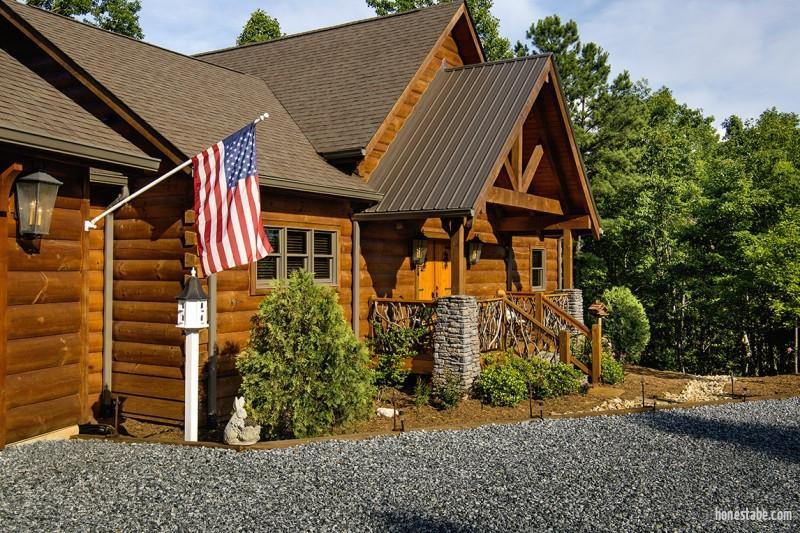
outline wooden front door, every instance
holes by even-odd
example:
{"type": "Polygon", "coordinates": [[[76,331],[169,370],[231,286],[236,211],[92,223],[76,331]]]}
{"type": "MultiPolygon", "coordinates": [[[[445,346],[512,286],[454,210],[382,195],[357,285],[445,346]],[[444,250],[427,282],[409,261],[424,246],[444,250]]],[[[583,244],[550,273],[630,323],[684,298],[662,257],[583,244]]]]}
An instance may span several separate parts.
{"type": "Polygon", "coordinates": [[[429,300],[451,295],[451,263],[449,259],[449,242],[443,241],[428,241],[428,246],[427,259],[424,265],[417,269],[417,298],[423,300],[429,300]]]}

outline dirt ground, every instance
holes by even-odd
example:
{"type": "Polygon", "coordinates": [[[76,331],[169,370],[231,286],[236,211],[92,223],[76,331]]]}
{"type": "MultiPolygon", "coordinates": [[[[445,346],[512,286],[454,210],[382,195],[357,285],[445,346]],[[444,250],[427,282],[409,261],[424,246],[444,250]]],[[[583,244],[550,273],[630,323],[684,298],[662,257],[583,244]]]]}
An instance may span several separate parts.
{"type": "MultiPolygon", "coordinates": [[[[731,384],[729,376],[696,376],[627,365],[624,382],[616,386],[605,386],[590,388],[587,394],[572,395],[543,401],[523,402],[515,407],[491,407],[473,399],[465,400],[450,410],[441,410],[428,406],[417,407],[409,394],[385,392],[380,406],[392,408],[392,396],[396,407],[401,411],[405,430],[447,427],[472,426],[483,424],[528,420],[532,409],[534,416],[603,411],[642,406],[642,387],[644,383],[644,403],[650,407],[655,402],[662,406],[693,402],[731,399],[731,384]]],[[[762,377],[734,378],[734,396],[755,400],[778,395],[800,395],[800,374],[762,377]]],[[[120,434],[163,442],[178,442],[183,440],[183,430],[179,427],[152,423],[126,418],[120,426],[120,434]]],[[[399,425],[399,421],[376,416],[340,433],[381,433],[394,431],[393,424],[399,425]]],[[[201,430],[200,441],[221,442],[222,428],[213,431],[201,430]]]]}

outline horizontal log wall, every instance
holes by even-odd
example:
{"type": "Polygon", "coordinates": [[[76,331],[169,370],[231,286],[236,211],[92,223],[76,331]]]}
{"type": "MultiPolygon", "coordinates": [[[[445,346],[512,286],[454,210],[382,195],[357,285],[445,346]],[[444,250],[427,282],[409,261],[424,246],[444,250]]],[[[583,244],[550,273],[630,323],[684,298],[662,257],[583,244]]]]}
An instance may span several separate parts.
{"type": "Polygon", "coordinates": [[[89,238],[82,230],[82,221],[89,211],[88,190],[88,169],[57,164],[46,164],[44,170],[64,183],[60,188],[54,211],[49,235],[37,241],[18,241],[16,234],[16,221],[11,213],[7,226],[8,251],[7,298],[6,320],[7,338],[0,341],[7,343],[6,408],[7,442],[14,442],[87,421],[90,416],[88,401],[93,382],[87,376],[97,363],[90,350],[98,349],[101,343],[90,334],[103,324],[96,313],[98,300],[90,296],[90,278],[82,271],[103,263],[90,248],[89,238]]]}
{"type": "MultiPolygon", "coordinates": [[[[122,412],[127,416],[161,422],[180,424],[183,420],[184,369],[183,334],[176,326],[177,314],[176,296],[182,291],[184,275],[190,267],[186,258],[197,251],[192,247],[185,247],[185,234],[191,227],[185,220],[185,212],[192,207],[191,181],[186,175],[178,175],[144,194],[117,211],[114,222],[113,347],[112,386],[114,393],[122,399],[122,412]]],[[[201,337],[201,382],[205,379],[203,369],[207,360],[207,331],[201,337]]],[[[131,183],[133,191],[145,183],[131,183]]]]}

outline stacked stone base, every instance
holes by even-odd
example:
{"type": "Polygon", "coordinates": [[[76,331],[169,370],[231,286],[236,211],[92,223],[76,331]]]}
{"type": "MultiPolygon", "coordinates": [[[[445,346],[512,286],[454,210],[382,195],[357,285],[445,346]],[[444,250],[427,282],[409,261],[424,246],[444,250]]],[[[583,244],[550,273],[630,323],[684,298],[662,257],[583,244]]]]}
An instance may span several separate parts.
{"type": "Polygon", "coordinates": [[[441,384],[450,379],[458,380],[464,392],[468,390],[480,373],[480,344],[478,332],[478,307],[476,298],[471,296],[451,296],[439,298],[436,303],[436,325],[434,331],[434,364],[432,377],[434,384],[441,384]]]}

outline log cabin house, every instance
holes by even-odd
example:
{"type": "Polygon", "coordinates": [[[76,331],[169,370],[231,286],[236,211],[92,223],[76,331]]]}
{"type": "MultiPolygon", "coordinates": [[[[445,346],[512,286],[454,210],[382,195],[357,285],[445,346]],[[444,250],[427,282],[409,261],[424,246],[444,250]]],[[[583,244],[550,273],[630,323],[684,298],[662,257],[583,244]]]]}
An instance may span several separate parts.
{"type": "Polygon", "coordinates": [[[175,299],[189,270],[197,264],[191,174],[178,175],[124,206],[93,231],[83,232],[83,221],[265,112],[271,117],[259,126],[258,145],[262,192],[262,219],[276,252],[258,263],[209,277],[211,325],[201,338],[202,398],[209,413],[227,413],[239,383],[233,361],[248,339],[250,319],[270,285],[301,267],[337,290],[344,313],[358,335],[366,336],[375,301],[426,301],[454,293],[492,298],[500,290],[545,294],[574,289],[572,246],[576,235],[600,236],[599,220],[570,125],[553,59],[548,54],[487,64],[466,5],[455,2],[189,57],[8,0],[0,0],[0,211],[6,237],[0,245],[0,446],[86,423],[97,415],[104,386],[121,398],[126,416],[179,425],[183,418],[183,339],[176,321],[175,299]],[[21,234],[16,189],[20,179],[39,172],[61,181],[48,233],[42,236],[21,234]]]}

